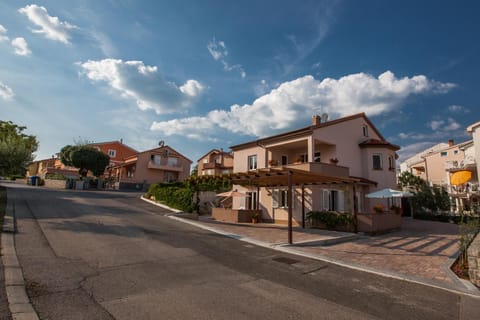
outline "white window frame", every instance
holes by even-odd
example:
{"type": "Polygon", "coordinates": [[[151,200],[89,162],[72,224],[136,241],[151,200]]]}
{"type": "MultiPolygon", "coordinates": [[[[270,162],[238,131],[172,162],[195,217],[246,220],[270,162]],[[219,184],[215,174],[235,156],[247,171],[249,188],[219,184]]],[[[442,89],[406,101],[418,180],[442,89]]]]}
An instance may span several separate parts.
{"type": "Polygon", "coordinates": [[[258,193],[255,191],[248,191],[250,192],[246,192],[245,203],[245,208],[248,210],[258,210],[257,205],[258,193]]]}
{"type": "Polygon", "coordinates": [[[255,170],[258,168],[258,160],[257,155],[251,155],[249,156],[248,157],[248,171],[255,170]]]}
{"type": "Polygon", "coordinates": [[[108,149],[108,153],[107,153],[110,158],[115,158],[116,156],[116,150],[114,149],[108,149]]]}
{"type": "Polygon", "coordinates": [[[320,198],[321,208],[319,209],[326,211],[332,211],[345,212],[345,204],[344,191],[335,189],[322,189],[320,193],[320,198]]]}
{"type": "MultiPolygon", "coordinates": [[[[273,189],[272,192],[272,208],[279,208],[288,209],[288,189],[284,188],[281,188],[277,189],[273,189]]],[[[295,190],[292,190],[292,208],[296,207],[295,206],[295,190]]]]}
{"type": "Polygon", "coordinates": [[[441,151],[440,154],[441,157],[445,157],[448,156],[448,151],[441,151]]]}
{"type": "Polygon", "coordinates": [[[363,135],[364,137],[368,137],[369,136],[368,133],[368,127],[367,125],[363,125],[362,127],[363,135]]]}

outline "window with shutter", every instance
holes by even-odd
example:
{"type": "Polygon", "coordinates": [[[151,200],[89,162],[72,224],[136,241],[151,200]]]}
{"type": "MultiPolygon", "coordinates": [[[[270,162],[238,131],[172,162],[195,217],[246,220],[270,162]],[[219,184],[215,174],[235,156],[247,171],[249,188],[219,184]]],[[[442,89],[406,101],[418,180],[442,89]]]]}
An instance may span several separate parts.
{"type": "Polygon", "coordinates": [[[278,208],[279,206],[279,190],[277,189],[273,189],[272,192],[272,208],[278,208]]]}

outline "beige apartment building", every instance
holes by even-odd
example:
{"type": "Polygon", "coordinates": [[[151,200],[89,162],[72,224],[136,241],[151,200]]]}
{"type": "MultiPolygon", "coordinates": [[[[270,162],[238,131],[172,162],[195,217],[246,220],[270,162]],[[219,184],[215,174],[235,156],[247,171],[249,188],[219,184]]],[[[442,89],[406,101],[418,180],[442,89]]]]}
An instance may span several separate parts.
{"type": "Polygon", "coordinates": [[[212,149],[206,154],[197,160],[198,176],[211,175],[216,175],[229,174],[233,172],[233,153],[224,152],[223,149],[212,149]]]}
{"type": "Polygon", "coordinates": [[[300,224],[304,218],[305,211],[318,210],[333,210],[341,212],[362,213],[372,212],[373,205],[380,202],[387,206],[386,200],[378,199],[367,199],[364,195],[377,190],[396,187],[395,164],[399,147],[388,142],[384,138],[364,113],[329,121],[327,117],[313,116],[311,125],[300,129],[232,146],[234,157],[233,174],[234,188],[246,194],[246,197],[233,197],[233,209],[246,209],[261,210],[262,221],[280,223],[287,223],[289,207],[286,180],[286,175],[291,175],[293,187],[293,200],[291,204],[294,224],[300,224]]]}
{"type": "Polygon", "coordinates": [[[474,207],[478,207],[480,197],[478,177],[478,170],[480,142],[480,133],[479,135],[480,122],[468,127],[466,131],[472,134],[473,139],[455,145],[453,140],[449,140],[448,144],[444,143],[438,144],[402,162],[401,166],[401,172],[407,171],[427,181],[430,186],[442,186],[448,191],[451,201],[451,211],[458,212],[471,211],[474,207]]]}
{"type": "Polygon", "coordinates": [[[192,161],[171,147],[167,146],[160,147],[140,152],[125,158],[123,162],[114,168],[116,179],[116,188],[123,189],[131,188],[136,189],[144,189],[149,185],[153,183],[164,182],[171,182],[184,181],[190,174],[190,168],[192,161]]]}

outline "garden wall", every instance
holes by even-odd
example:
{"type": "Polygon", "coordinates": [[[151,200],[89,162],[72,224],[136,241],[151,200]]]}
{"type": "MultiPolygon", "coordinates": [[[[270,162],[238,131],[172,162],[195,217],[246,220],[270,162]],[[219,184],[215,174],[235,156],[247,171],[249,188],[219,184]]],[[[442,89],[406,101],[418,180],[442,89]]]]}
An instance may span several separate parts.
{"type": "Polygon", "coordinates": [[[468,259],[469,273],[470,281],[476,286],[480,287],[480,234],[479,232],[468,248],[468,259]]]}
{"type": "Polygon", "coordinates": [[[44,186],[48,188],[59,189],[65,189],[66,187],[66,180],[59,180],[45,179],[44,182],[44,186]]]}
{"type": "Polygon", "coordinates": [[[243,222],[252,222],[252,217],[255,213],[261,215],[261,210],[238,210],[223,208],[212,208],[212,218],[219,221],[230,222],[234,223],[243,222]]]}
{"type": "Polygon", "coordinates": [[[359,232],[363,232],[371,234],[383,233],[397,229],[401,228],[402,219],[400,214],[392,213],[386,212],[388,213],[357,213],[357,229],[359,232]]]}

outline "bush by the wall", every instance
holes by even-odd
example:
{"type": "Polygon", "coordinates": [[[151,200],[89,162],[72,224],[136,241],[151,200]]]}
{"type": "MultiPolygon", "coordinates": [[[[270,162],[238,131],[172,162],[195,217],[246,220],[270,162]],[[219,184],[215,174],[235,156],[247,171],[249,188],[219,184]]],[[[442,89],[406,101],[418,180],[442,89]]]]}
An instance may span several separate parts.
{"type": "Polygon", "coordinates": [[[334,229],[339,226],[353,227],[355,222],[354,217],[349,213],[342,213],[334,211],[312,211],[307,213],[306,217],[310,222],[313,225],[322,223],[325,224],[328,229],[334,229]]]}
{"type": "Polygon", "coordinates": [[[152,184],[149,189],[145,196],[148,198],[154,197],[155,201],[158,201],[163,203],[170,207],[187,212],[193,212],[193,192],[188,188],[181,183],[169,184],[161,183],[158,184],[152,184]]]}

